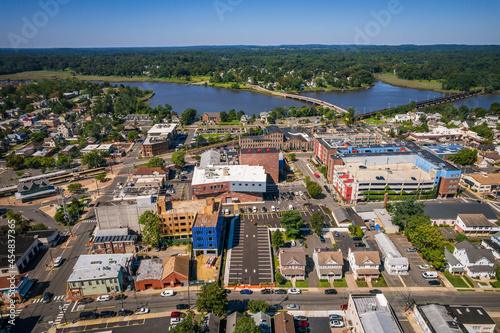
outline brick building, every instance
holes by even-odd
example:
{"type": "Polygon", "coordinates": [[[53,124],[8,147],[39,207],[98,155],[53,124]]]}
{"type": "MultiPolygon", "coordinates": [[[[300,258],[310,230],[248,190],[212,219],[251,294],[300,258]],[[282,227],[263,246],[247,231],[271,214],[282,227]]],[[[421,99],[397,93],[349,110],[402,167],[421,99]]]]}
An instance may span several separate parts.
{"type": "Polygon", "coordinates": [[[146,259],[141,260],[139,268],[137,272],[136,280],[135,284],[136,290],[157,289],[161,289],[171,287],[183,286],[189,281],[189,256],[175,256],[173,257],[146,259]]]}
{"type": "Polygon", "coordinates": [[[289,151],[295,151],[299,150],[306,151],[314,150],[314,141],[306,134],[293,129],[280,128],[276,126],[267,126],[264,131],[264,135],[260,136],[252,136],[240,137],[239,142],[240,148],[244,149],[259,148],[274,148],[278,150],[289,151]]]}
{"type": "Polygon", "coordinates": [[[160,137],[152,137],[148,136],[143,142],[141,147],[142,151],[142,156],[145,157],[151,157],[157,155],[162,154],[167,152],[169,148],[169,144],[168,140],[160,137]]]}
{"type": "Polygon", "coordinates": [[[239,155],[239,161],[241,165],[259,166],[263,166],[266,173],[268,175],[271,177],[272,181],[268,181],[268,183],[279,183],[279,153],[277,149],[273,148],[262,149],[256,148],[258,149],[244,149],[240,150],[239,155]]]}
{"type": "Polygon", "coordinates": [[[132,253],[134,249],[135,237],[131,235],[118,235],[116,236],[101,236],[95,237],[92,241],[92,253],[100,254],[123,253],[132,253]]]}
{"type": "Polygon", "coordinates": [[[220,113],[218,112],[205,112],[202,117],[202,121],[207,122],[214,122],[216,123],[221,122],[220,113]]]}

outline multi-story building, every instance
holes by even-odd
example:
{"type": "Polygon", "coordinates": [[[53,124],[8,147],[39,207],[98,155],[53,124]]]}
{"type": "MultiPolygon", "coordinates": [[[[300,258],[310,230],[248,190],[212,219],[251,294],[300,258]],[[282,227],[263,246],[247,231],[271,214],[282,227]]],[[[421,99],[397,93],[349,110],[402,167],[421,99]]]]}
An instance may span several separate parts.
{"type": "Polygon", "coordinates": [[[266,127],[262,136],[240,136],[239,143],[241,149],[262,148],[266,149],[269,148],[274,148],[278,150],[289,151],[295,151],[299,150],[304,151],[310,151],[314,149],[314,140],[306,134],[296,130],[292,130],[275,126],[266,127]]]}
{"type": "Polygon", "coordinates": [[[14,264],[7,254],[7,249],[9,249],[8,245],[13,243],[8,241],[10,239],[6,234],[0,237],[0,244],[5,250],[4,255],[0,256],[0,276],[8,276],[12,274],[21,274],[29,264],[37,255],[42,248],[43,247],[41,241],[34,235],[15,235],[15,247],[8,254],[14,255],[14,264]]]}
{"type": "Polygon", "coordinates": [[[177,129],[176,131],[177,124],[155,124],[152,128],[148,130],[147,135],[147,136],[151,137],[160,138],[166,139],[169,143],[176,139],[177,135],[177,129]]]}
{"type": "Polygon", "coordinates": [[[377,244],[382,253],[385,257],[384,262],[384,268],[387,273],[391,275],[407,275],[409,270],[409,263],[407,258],[402,256],[394,244],[390,239],[389,236],[383,233],[379,233],[374,237],[377,244]]]}
{"type": "Polygon", "coordinates": [[[462,179],[462,184],[469,186],[472,190],[477,192],[484,193],[498,192],[500,188],[500,176],[499,172],[494,174],[471,174],[465,175],[462,179]]]}
{"type": "Polygon", "coordinates": [[[80,297],[123,292],[126,287],[126,283],[129,279],[131,266],[134,260],[133,254],[104,254],[82,255],[78,258],[72,272],[67,281],[67,289],[71,297],[80,297]]]}
{"type": "Polygon", "coordinates": [[[120,229],[97,230],[94,236],[91,241],[90,241],[92,245],[91,249],[91,253],[101,254],[124,253],[130,253],[134,252],[136,237],[135,235],[128,235],[128,228],[118,228],[120,229]]]}
{"type": "Polygon", "coordinates": [[[313,259],[315,266],[316,271],[319,279],[327,279],[331,281],[338,279],[342,279],[343,256],[341,251],[336,251],[331,249],[327,249],[315,248],[313,254],[313,259]]]}
{"type": "Polygon", "coordinates": [[[202,117],[202,121],[207,122],[212,122],[216,123],[221,122],[220,113],[218,112],[205,112],[202,117]]]}
{"type": "Polygon", "coordinates": [[[222,199],[222,203],[250,202],[263,201],[263,195],[266,191],[266,182],[267,176],[263,166],[233,165],[217,166],[203,168],[195,167],[192,180],[192,191],[193,199],[199,199],[213,197],[222,199]]]}
{"type": "Polygon", "coordinates": [[[488,235],[495,232],[500,231],[500,227],[495,224],[491,222],[482,214],[459,214],[457,217],[457,222],[455,225],[455,229],[459,232],[464,233],[468,235],[481,236],[488,235]]]}
{"type": "Polygon", "coordinates": [[[443,145],[424,146],[423,148],[427,150],[438,157],[444,160],[447,160],[450,156],[455,154],[459,152],[460,150],[465,149],[465,147],[458,145],[453,145],[445,144],[443,145]]]}
{"type": "Polygon", "coordinates": [[[385,333],[389,332],[394,333],[405,333],[394,311],[386,298],[383,294],[372,295],[366,294],[358,295],[354,294],[350,294],[348,304],[347,316],[350,322],[351,331],[358,333],[385,333]]]}
{"type": "Polygon", "coordinates": [[[381,262],[380,257],[378,251],[352,251],[349,247],[348,258],[349,264],[352,271],[354,279],[363,278],[378,278],[380,275],[380,269],[379,269],[381,262]]]}
{"type": "Polygon", "coordinates": [[[166,139],[162,137],[154,137],[148,136],[143,142],[141,146],[142,154],[143,157],[150,157],[154,156],[168,152],[169,148],[169,141],[166,139]]]}
{"type": "Polygon", "coordinates": [[[496,263],[495,258],[491,250],[487,249],[483,249],[466,240],[456,244],[453,254],[464,267],[466,274],[473,278],[484,279],[491,279],[495,274],[495,269],[494,267],[496,263]]]}
{"type": "Polygon", "coordinates": [[[26,182],[22,183],[17,186],[17,193],[15,194],[15,198],[24,202],[29,201],[40,198],[51,196],[57,193],[56,189],[50,183],[47,179],[43,178],[39,180],[34,180],[30,182],[26,182]]]}
{"type": "Polygon", "coordinates": [[[206,199],[211,203],[212,207],[209,211],[207,210],[203,213],[197,215],[192,228],[193,240],[193,250],[196,256],[202,252],[205,256],[210,255],[218,256],[221,254],[223,241],[223,218],[221,215],[221,201],[212,199],[206,199]]]}
{"type": "Polygon", "coordinates": [[[263,166],[266,173],[272,179],[267,183],[279,183],[279,154],[278,150],[274,148],[270,148],[262,149],[256,148],[258,149],[244,149],[240,150],[239,155],[239,161],[241,165],[258,166],[263,166]]]}
{"type": "Polygon", "coordinates": [[[182,201],[171,201],[163,197],[158,202],[158,214],[160,221],[161,232],[164,237],[173,238],[183,238],[190,237],[192,233],[192,227],[197,215],[208,211],[210,212],[214,210],[213,204],[210,200],[205,199],[182,201]]]}
{"type": "Polygon", "coordinates": [[[366,133],[355,133],[348,136],[342,134],[336,135],[329,134],[323,135],[318,134],[314,141],[314,153],[317,159],[324,165],[328,165],[328,158],[330,155],[337,154],[338,150],[349,149],[349,146],[365,146],[380,145],[382,141],[382,137],[380,134],[366,133]]]}
{"type": "Polygon", "coordinates": [[[306,272],[305,270],[306,266],[306,258],[304,250],[302,247],[290,248],[280,248],[279,251],[278,257],[280,265],[280,274],[288,280],[294,278],[297,280],[305,280],[306,272]]]}

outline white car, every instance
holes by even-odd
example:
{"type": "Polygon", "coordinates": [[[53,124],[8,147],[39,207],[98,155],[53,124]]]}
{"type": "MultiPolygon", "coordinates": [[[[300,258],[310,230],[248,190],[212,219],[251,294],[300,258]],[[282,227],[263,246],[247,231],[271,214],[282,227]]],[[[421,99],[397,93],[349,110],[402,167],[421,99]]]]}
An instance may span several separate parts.
{"type": "Polygon", "coordinates": [[[301,294],[301,290],[297,288],[290,288],[292,289],[288,289],[288,294],[301,294]]]}
{"type": "Polygon", "coordinates": [[[271,211],[275,212],[276,211],[276,207],[275,206],[271,206],[271,211]]]}
{"type": "Polygon", "coordinates": [[[429,265],[419,265],[419,267],[418,265],[419,269],[424,270],[428,270],[430,268],[429,265]]]}
{"type": "Polygon", "coordinates": [[[339,328],[340,327],[344,327],[344,322],[340,320],[331,320],[330,323],[330,327],[335,327],[339,328]]]}
{"type": "Polygon", "coordinates": [[[256,206],[253,206],[253,211],[254,213],[258,211],[257,210],[256,206]]]}
{"type": "Polygon", "coordinates": [[[53,265],[54,267],[58,267],[62,264],[63,258],[61,257],[57,257],[53,265]]]}
{"type": "Polygon", "coordinates": [[[279,207],[276,207],[276,212],[280,211],[279,210],[279,207]]]}
{"type": "Polygon", "coordinates": [[[113,298],[109,295],[102,295],[98,297],[97,297],[96,301],[99,302],[105,301],[109,301],[113,298]]]}
{"type": "Polygon", "coordinates": [[[163,291],[160,295],[163,297],[172,296],[174,296],[174,291],[172,290],[167,290],[163,291]]]}
{"type": "Polygon", "coordinates": [[[183,319],[184,318],[176,317],[172,317],[171,320],[171,325],[175,325],[174,326],[181,322],[183,319]]]}
{"type": "Polygon", "coordinates": [[[302,196],[303,194],[303,192],[301,191],[299,191],[299,195],[302,196]]]}
{"type": "Polygon", "coordinates": [[[151,311],[147,308],[141,308],[139,312],[138,310],[135,314],[137,315],[150,313],[149,312],[151,311]]]}
{"type": "Polygon", "coordinates": [[[287,306],[287,310],[298,310],[301,308],[298,305],[294,304],[288,304],[287,306]]]}

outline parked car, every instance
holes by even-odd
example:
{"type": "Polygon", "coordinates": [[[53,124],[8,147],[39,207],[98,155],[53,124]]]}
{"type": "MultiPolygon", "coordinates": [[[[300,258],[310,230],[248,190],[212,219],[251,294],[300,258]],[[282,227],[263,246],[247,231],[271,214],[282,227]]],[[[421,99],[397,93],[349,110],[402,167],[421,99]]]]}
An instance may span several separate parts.
{"type": "Polygon", "coordinates": [[[296,316],[294,319],[297,321],[308,321],[308,318],[305,316],[296,316]]]}
{"type": "Polygon", "coordinates": [[[175,325],[179,323],[184,319],[180,317],[171,317],[171,325],[175,325]]]}
{"type": "Polygon", "coordinates": [[[287,291],[283,289],[276,289],[278,290],[274,290],[274,294],[287,294],[287,291]]]}
{"type": "Polygon", "coordinates": [[[124,309],[122,309],[118,311],[118,315],[121,316],[126,316],[133,315],[134,313],[133,311],[124,309]]]}
{"type": "Polygon", "coordinates": [[[278,311],[284,309],[282,308],[284,307],[279,304],[274,304],[270,306],[269,309],[271,311],[278,311]]]}
{"type": "Polygon", "coordinates": [[[53,266],[56,267],[62,266],[61,265],[63,261],[63,258],[61,257],[57,257],[55,261],[54,262],[53,266]]]}
{"type": "Polygon", "coordinates": [[[373,290],[368,291],[373,294],[382,294],[382,291],[377,289],[373,289],[373,290]]]}
{"type": "Polygon", "coordinates": [[[93,300],[93,299],[89,297],[86,297],[82,299],[77,302],[78,305],[88,304],[94,301],[93,300]]]}
{"type": "Polygon", "coordinates": [[[416,252],[417,250],[417,248],[415,247],[410,247],[405,250],[408,252],[416,252]]]}
{"type": "Polygon", "coordinates": [[[348,309],[348,304],[342,304],[340,307],[340,309],[345,311],[346,310],[348,309]]]}
{"type": "Polygon", "coordinates": [[[163,297],[174,296],[174,291],[172,290],[164,290],[160,295],[163,297]]]}
{"type": "Polygon", "coordinates": [[[99,315],[100,318],[108,318],[115,317],[117,313],[114,311],[102,311],[99,315]]]}
{"type": "Polygon", "coordinates": [[[87,320],[96,319],[98,317],[95,311],[81,311],[79,315],[79,320],[87,320]]]}
{"type": "Polygon", "coordinates": [[[329,320],[341,320],[344,318],[340,315],[334,314],[330,314],[329,316],[329,320]]]}
{"type": "Polygon", "coordinates": [[[366,245],[362,242],[357,242],[356,244],[355,242],[355,247],[366,247],[366,245]]]}
{"type": "Polygon", "coordinates": [[[302,321],[302,320],[300,321],[296,321],[295,324],[296,327],[308,327],[309,325],[310,324],[306,321],[302,321]]]}
{"type": "Polygon", "coordinates": [[[287,306],[287,310],[298,310],[301,308],[298,305],[294,304],[288,304],[287,306]]]}
{"type": "Polygon", "coordinates": [[[334,231],[334,236],[336,237],[340,237],[340,235],[338,231],[334,231]]]}
{"type": "Polygon", "coordinates": [[[178,311],[173,311],[175,312],[171,312],[171,317],[173,318],[177,317],[181,317],[182,313],[178,311]]]}
{"type": "Polygon", "coordinates": [[[43,298],[43,303],[49,303],[52,299],[52,294],[49,292],[45,292],[43,298]]]}
{"type": "Polygon", "coordinates": [[[134,314],[138,315],[145,314],[146,314],[150,312],[151,311],[147,308],[142,308],[134,314]]]}
{"type": "Polygon", "coordinates": [[[189,305],[187,304],[177,304],[176,307],[177,310],[182,310],[189,309],[189,305]]]}
{"type": "Polygon", "coordinates": [[[327,289],[323,292],[326,294],[337,294],[337,293],[336,289],[327,289]]]}
{"type": "Polygon", "coordinates": [[[103,295],[99,296],[96,300],[98,301],[96,302],[109,301],[113,298],[109,295],[103,295]]]}
{"type": "Polygon", "coordinates": [[[320,235],[319,238],[322,243],[326,242],[325,241],[325,239],[323,235],[320,235]]]}
{"type": "Polygon", "coordinates": [[[360,241],[363,239],[359,237],[353,237],[352,239],[355,241],[360,241]]]}
{"type": "Polygon", "coordinates": [[[300,327],[296,329],[296,332],[301,333],[309,333],[311,331],[309,327],[300,327]]]}
{"type": "Polygon", "coordinates": [[[271,207],[271,211],[274,212],[276,211],[276,209],[274,205],[272,206],[271,207]]]}
{"type": "Polygon", "coordinates": [[[263,289],[259,292],[262,294],[271,294],[272,292],[272,290],[270,289],[263,289]]]}
{"type": "Polygon", "coordinates": [[[428,284],[433,286],[437,286],[441,284],[440,281],[436,280],[432,280],[428,281],[428,284]]]}
{"type": "Polygon", "coordinates": [[[344,327],[344,322],[340,320],[331,320],[330,323],[330,327],[335,327],[337,328],[344,327]]]}
{"type": "Polygon", "coordinates": [[[301,294],[301,290],[297,288],[292,288],[288,289],[288,294],[301,294]]]}
{"type": "Polygon", "coordinates": [[[418,265],[419,269],[424,270],[428,270],[430,268],[429,265],[419,265],[419,267],[418,265]]]}
{"type": "Polygon", "coordinates": [[[240,291],[240,294],[252,294],[253,292],[253,291],[248,289],[244,289],[240,291]]]}
{"type": "Polygon", "coordinates": [[[119,294],[118,296],[117,294],[114,298],[115,300],[119,300],[126,299],[127,297],[127,296],[123,294],[119,294]]]}

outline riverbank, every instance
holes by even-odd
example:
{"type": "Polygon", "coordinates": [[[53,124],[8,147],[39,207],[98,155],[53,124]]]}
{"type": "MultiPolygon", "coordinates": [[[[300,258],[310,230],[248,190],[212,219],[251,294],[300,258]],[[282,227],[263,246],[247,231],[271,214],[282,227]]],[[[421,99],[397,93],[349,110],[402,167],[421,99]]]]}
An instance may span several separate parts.
{"type": "Polygon", "coordinates": [[[436,81],[417,81],[402,79],[398,78],[396,75],[389,73],[381,73],[376,75],[376,78],[380,81],[384,83],[399,87],[406,88],[422,90],[430,90],[438,92],[451,92],[442,89],[441,83],[436,81]]]}

